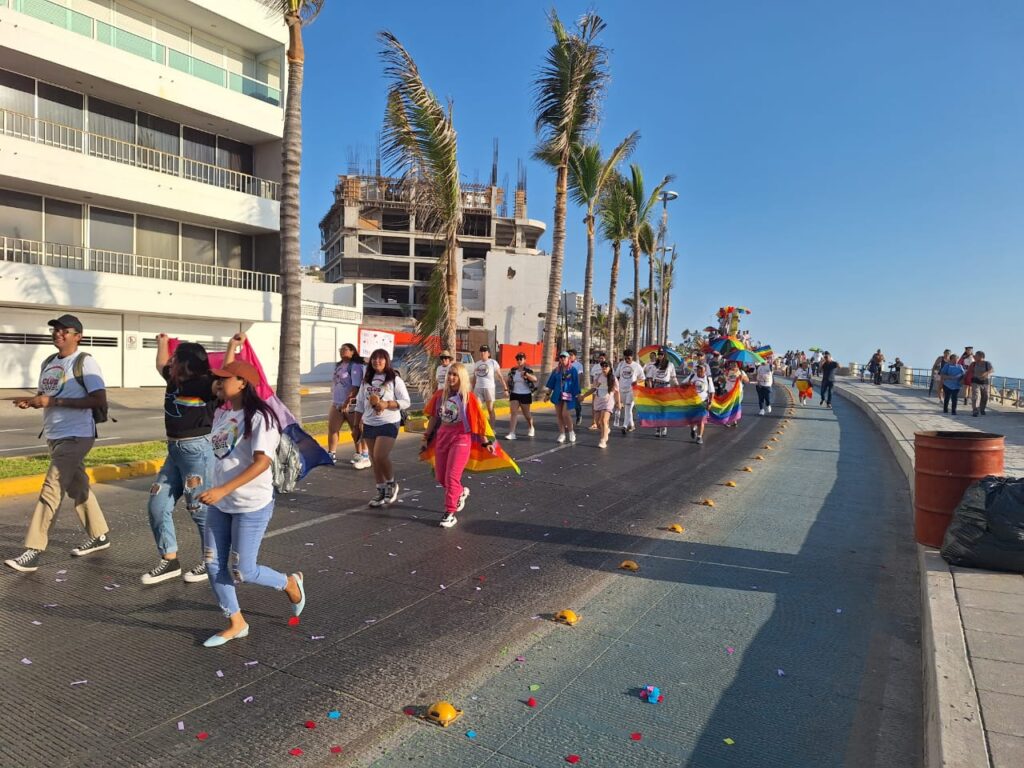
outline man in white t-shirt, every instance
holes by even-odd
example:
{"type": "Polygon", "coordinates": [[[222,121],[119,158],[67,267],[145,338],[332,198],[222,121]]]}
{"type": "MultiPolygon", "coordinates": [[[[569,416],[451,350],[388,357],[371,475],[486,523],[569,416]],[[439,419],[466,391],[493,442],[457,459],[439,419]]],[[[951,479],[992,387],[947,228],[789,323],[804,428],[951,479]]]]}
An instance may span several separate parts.
{"type": "Polygon", "coordinates": [[[19,556],[5,561],[6,565],[20,572],[34,572],[38,568],[40,557],[47,547],[49,529],[65,495],[70,496],[81,523],[88,533],[88,541],[70,551],[73,556],[83,556],[109,547],[108,526],[97,501],[91,490],[83,460],[96,440],[96,426],[92,409],[106,410],[107,400],[101,370],[93,357],[77,350],[84,330],[77,316],[66,314],[49,322],[56,353],[45,360],[41,369],[37,396],[15,400],[17,408],[44,408],[43,430],[51,460],[25,539],[26,550],[19,556]]]}
{"type": "Polygon", "coordinates": [[[644,379],[648,387],[649,386],[653,386],[654,378],[657,367],[657,356],[656,352],[651,352],[649,355],[649,361],[643,368],[644,379]]]}
{"type": "Polygon", "coordinates": [[[626,348],[623,353],[623,359],[615,369],[615,375],[619,382],[620,398],[623,412],[622,425],[622,434],[635,430],[633,414],[634,400],[633,385],[643,384],[645,377],[644,371],[639,362],[634,359],[634,351],[626,348]]]}
{"type": "Polygon", "coordinates": [[[758,397],[759,411],[759,415],[771,414],[771,391],[773,384],[773,371],[770,358],[757,366],[755,370],[756,384],[756,389],[758,397]]]}
{"type": "Polygon", "coordinates": [[[491,424],[493,429],[495,422],[495,404],[497,383],[500,382],[504,394],[507,398],[508,392],[507,386],[501,374],[500,367],[496,361],[491,358],[489,346],[485,344],[479,348],[480,358],[474,365],[472,371],[472,385],[477,398],[486,406],[491,424]]]}

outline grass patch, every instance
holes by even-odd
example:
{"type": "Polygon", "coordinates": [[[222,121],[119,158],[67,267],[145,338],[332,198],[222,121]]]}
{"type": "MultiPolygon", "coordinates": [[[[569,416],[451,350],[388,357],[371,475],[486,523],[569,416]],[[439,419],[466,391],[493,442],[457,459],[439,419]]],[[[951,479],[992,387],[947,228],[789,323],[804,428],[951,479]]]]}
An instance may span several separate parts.
{"type": "MultiPolygon", "coordinates": [[[[119,464],[143,460],[162,459],[167,453],[165,440],[99,447],[90,451],[85,458],[85,465],[89,467],[106,464],[119,464]]],[[[47,471],[50,462],[48,453],[30,456],[5,458],[0,459],[0,479],[32,475],[43,474],[47,471]]]]}

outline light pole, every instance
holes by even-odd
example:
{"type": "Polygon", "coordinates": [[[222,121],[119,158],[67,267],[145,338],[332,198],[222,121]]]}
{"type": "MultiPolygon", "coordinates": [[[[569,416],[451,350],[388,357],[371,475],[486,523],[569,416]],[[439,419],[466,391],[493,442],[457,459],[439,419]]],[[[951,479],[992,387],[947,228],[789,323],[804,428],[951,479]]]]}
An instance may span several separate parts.
{"type": "MultiPolygon", "coordinates": [[[[678,193],[671,190],[663,190],[659,195],[658,199],[663,203],[663,210],[658,235],[659,247],[655,250],[663,253],[666,249],[668,215],[667,210],[667,203],[678,198],[678,193]]],[[[651,305],[647,320],[647,335],[649,342],[655,342],[655,327],[654,322],[655,318],[654,305],[657,293],[654,283],[654,265],[652,256],[649,262],[649,284],[651,300],[651,305]]],[[[658,336],[664,336],[660,332],[658,336]]],[[[660,307],[660,300],[657,305],[660,307]]]]}

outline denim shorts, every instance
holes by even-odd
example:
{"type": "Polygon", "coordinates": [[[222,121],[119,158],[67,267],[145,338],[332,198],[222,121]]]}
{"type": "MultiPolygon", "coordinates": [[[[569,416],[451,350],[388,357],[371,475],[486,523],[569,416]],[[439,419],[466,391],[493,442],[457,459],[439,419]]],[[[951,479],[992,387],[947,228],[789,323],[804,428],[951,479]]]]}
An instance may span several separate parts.
{"type": "Polygon", "coordinates": [[[364,424],[362,426],[362,439],[374,439],[380,437],[397,439],[399,432],[399,423],[393,423],[375,426],[364,424]]]}

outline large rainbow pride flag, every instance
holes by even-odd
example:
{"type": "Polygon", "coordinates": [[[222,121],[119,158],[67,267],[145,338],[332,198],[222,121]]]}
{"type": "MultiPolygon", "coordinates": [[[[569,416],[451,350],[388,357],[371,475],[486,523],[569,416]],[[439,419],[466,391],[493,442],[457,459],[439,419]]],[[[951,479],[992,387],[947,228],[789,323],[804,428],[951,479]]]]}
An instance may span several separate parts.
{"type": "Polygon", "coordinates": [[[730,425],[739,421],[741,417],[742,383],[737,381],[730,392],[714,395],[709,411],[709,421],[715,424],[730,425]]]}
{"type": "Polygon", "coordinates": [[[737,423],[741,417],[742,385],[738,381],[730,392],[715,395],[709,405],[701,400],[693,385],[677,387],[653,388],[634,386],[634,400],[639,427],[669,427],[696,426],[706,421],[721,425],[737,423]]]}

